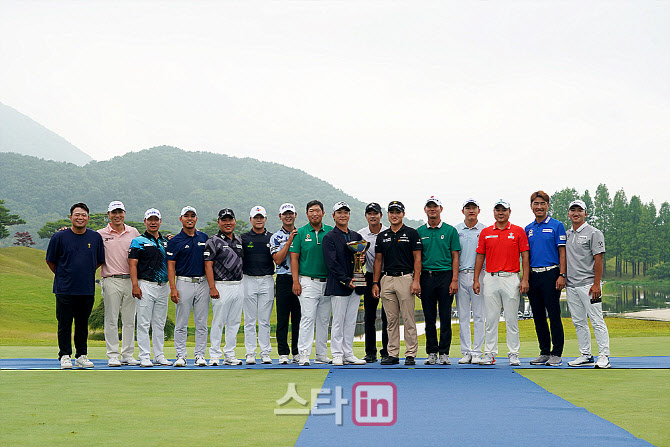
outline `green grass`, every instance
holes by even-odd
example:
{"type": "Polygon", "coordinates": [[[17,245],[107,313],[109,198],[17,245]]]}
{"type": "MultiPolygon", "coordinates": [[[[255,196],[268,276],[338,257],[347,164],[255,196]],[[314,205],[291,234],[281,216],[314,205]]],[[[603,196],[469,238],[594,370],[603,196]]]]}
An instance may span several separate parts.
{"type": "MultiPolygon", "coordinates": [[[[3,427],[0,431],[0,446],[32,447],[75,445],[106,446],[118,443],[139,446],[174,445],[209,445],[262,446],[268,445],[289,446],[294,444],[306,420],[306,415],[275,415],[273,410],[283,408],[276,403],[286,392],[289,381],[296,383],[298,394],[309,401],[310,388],[320,388],[328,370],[270,371],[204,371],[92,371],[65,373],[58,371],[3,371],[0,383],[0,417],[3,427]]],[[[286,408],[301,408],[296,404],[288,404],[286,408]]]]}

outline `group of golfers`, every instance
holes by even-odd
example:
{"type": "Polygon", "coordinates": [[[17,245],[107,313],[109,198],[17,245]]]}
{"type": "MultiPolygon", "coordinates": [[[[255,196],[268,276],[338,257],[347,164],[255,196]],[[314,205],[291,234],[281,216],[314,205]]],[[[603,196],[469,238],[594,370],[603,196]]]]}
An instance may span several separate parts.
{"type": "Polygon", "coordinates": [[[383,209],[377,202],[365,206],[366,227],[356,232],[348,228],[352,208],[345,202],[336,203],[331,210],[334,227],[325,223],[325,205],[316,199],[305,204],[308,223],[296,229],[297,210],[292,203],[283,203],[277,212],[283,226],[273,234],[266,229],[267,213],[263,206],[254,206],[249,213],[250,231],[237,236],[235,211],[226,207],[218,212],[218,233],[210,237],[197,229],[197,209],[187,205],[180,212],[181,231],[173,237],[161,234],[162,215],[155,207],[144,212],[145,233],[125,224],[126,206],[115,200],[108,205],[109,224],[96,232],[87,228],[89,209],[83,202],[70,207],[71,228],[56,232],[49,243],[45,260],[54,274],[60,369],[94,367],[87,355],[88,321],[94,302],[96,268],[101,267],[101,287],[104,304],[104,331],[109,366],[187,366],[187,327],[192,314],[195,327],[194,366],[242,365],[243,360],[236,357],[237,334],[244,314],[245,364],[271,364],[271,315],[276,301],[278,363],[356,365],[377,362],[376,319],[381,298],[382,348],[379,352],[382,366],[400,363],[400,322],[404,328],[404,365],[415,365],[419,348],[415,312],[415,296],[420,298],[425,319],[426,365],[450,364],[452,298],[456,297],[462,364],[495,365],[498,352],[498,325],[502,311],[506,326],[509,365],[518,367],[520,343],[517,319],[521,294],[528,294],[540,350],[531,365],[561,366],[564,342],[559,300],[564,287],[581,354],[568,365],[609,368],[609,335],[602,315],[601,286],[605,248],[602,232],[586,223],[587,205],[579,199],[570,203],[567,213],[572,227],[566,232],[562,223],[548,215],[550,196],[541,190],[530,196],[530,207],[536,219],[524,228],[509,223],[511,207],[504,199],[493,204],[494,225],[486,226],[479,221],[480,205],[470,197],[461,204],[464,220],[454,227],[441,220],[442,202],[433,195],[425,200],[427,223],[416,229],[404,225],[405,207],[400,201],[391,201],[386,210],[389,227],[382,223],[383,209]],[[164,355],[164,335],[169,299],[175,304],[174,363],[164,355]],[[354,332],[362,296],[365,316],[365,356],[360,360],[353,351],[354,332]],[[358,271],[352,244],[369,245],[363,256],[364,271],[358,271]],[[590,319],[598,346],[598,360],[591,355],[590,319]],[[133,356],[136,330],[139,359],[133,356]],[[76,355],[72,358],[72,321],[76,355]],[[331,357],[327,353],[330,325],[331,357]],[[119,314],[122,325],[119,348],[119,314]],[[212,320],[207,330],[211,302],[212,320]]]}

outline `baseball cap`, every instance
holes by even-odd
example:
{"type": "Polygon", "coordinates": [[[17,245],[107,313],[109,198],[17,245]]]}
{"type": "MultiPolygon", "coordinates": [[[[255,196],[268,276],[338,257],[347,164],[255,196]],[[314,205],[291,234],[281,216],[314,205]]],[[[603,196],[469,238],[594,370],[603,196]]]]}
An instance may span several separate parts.
{"type": "Polygon", "coordinates": [[[341,209],[345,209],[348,211],[350,211],[350,207],[349,206],[346,202],[342,201],[339,201],[334,205],[332,211],[334,212],[333,213],[341,209]]]}
{"type": "Polygon", "coordinates": [[[197,215],[196,209],[194,207],[188,206],[183,207],[180,214],[180,217],[185,215],[186,213],[190,211],[197,215]]]}
{"type": "Polygon", "coordinates": [[[568,209],[572,208],[574,206],[578,206],[582,208],[582,209],[586,211],[587,209],[585,202],[581,200],[577,199],[578,200],[573,200],[569,205],[568,209]]]}
{"type": "Polygon", "coordinates": [[[438,206],[442,206],[441,202],[438,198],[434,196],[431,196],[427,199],[426,200],[425,205],[427,205],[430,203],[434,203],[438,206]]]}
{"type": "Polygon", "coordinates": [[[261,206],[254,206],[250,211],[250,217],[252,217],[252,218],[259,214],[263,216],[263,217],[267,217],[267,214],[265,208],[261,206]]]}
{"type": "Polygon", "coordinates": [[[283,214],[288,211],[295,213],[296,213],[296,209],[294,205],[291,203],[283,203],[279,208],[279,214],[283,214]]]}
{"type": "Polygon", "coordinates": [[[159,210],[154,208],[150,208],[145,212],[144,217],[145,220],[152,216],[155,216],[159,218],[157,219],[162,219],[161,214],[159,210]]]}
{"type": "Polygon", "coordinates": [[[378,203],[374,202],[372,202],[368,204],[365,209],[365,213],[367,213],[371,211],[378,213],[382,213],[382,211],[381,207],[378,203]]]}
{"type": "Polygon", "coordinates": [[[108,212],[115,211],[113,210],[120,209],[126,211],[124,204],[120,201],[113,201],[109,203],[108,208],[108,212]]]}
{"type": "Polygon", "coordinates": [[[475,199],[471,198],[467,198],[463,203],[462,208],[465,208],[467,205],[472,203],[478,207],[479,207],[479,204],[475,199]]]}
{"type": "Polygon", "coordinates": [[[389,211],[392,209],[396,209],[402,212],[406,211],[405,210],[405,208],[402,202],[398,201],[391,201],[387,207],[389,211]]]}
{"type": "Polygon", "coordinates": [[[230,217],[234,219],[235,219],[235,215],[232,209],[226,208],[222,209],[221,209],[218,214],[218,219],[220,220],[226,217],[230,217]]]}
{"type": "Polygon", "coordinates": [[[502,199],[500,199],[494,203],[494,208],[499,205],[503,206],[505,209],[509,209],[511,208],[509,203],[506,201],[502,199]]]}

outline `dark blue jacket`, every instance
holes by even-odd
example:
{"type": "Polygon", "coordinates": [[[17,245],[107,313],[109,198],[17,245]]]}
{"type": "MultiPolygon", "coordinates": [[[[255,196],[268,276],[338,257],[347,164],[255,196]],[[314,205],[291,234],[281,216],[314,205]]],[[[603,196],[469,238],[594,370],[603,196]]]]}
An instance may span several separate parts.
{"type": "Polygon", "coordinates": [[[328,269],[328,274],[326,286],[326,295],[331,296],[350,296],[354,290],[348,287],[353,277],[354,263],[354,256],[352,251],[346,246],[347,242],[363,240],[362,236],[357,232],[350,230],[347,234],[336,227],[325,235],[322,242],[325,262],[328,269]]]}

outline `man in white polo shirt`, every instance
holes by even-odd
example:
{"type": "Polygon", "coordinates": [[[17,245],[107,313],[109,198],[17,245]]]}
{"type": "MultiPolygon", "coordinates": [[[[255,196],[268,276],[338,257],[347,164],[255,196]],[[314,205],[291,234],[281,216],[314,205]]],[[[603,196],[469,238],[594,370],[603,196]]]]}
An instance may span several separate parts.
{"type": "Polygon", "coordinates": [[[120,201],[112,201],[108,206],[107,214],[110,221],[107,226],[97,231],[103,239],[105,254],[105,263],[101,268],[101,290],[104,306],[104,330],[109,367],[117,367],[123,365],[139,365],[139,361],[133,357],[136,304],[131,292],[132,288],[128,258],[128,252],[132,240],[140,235],[138,230],[124,223],[126,212],[124,204],[120,201]],[[121,312],[122,334],[121,351],[119,352],[118,324],[119,312],[121,312]]]}

